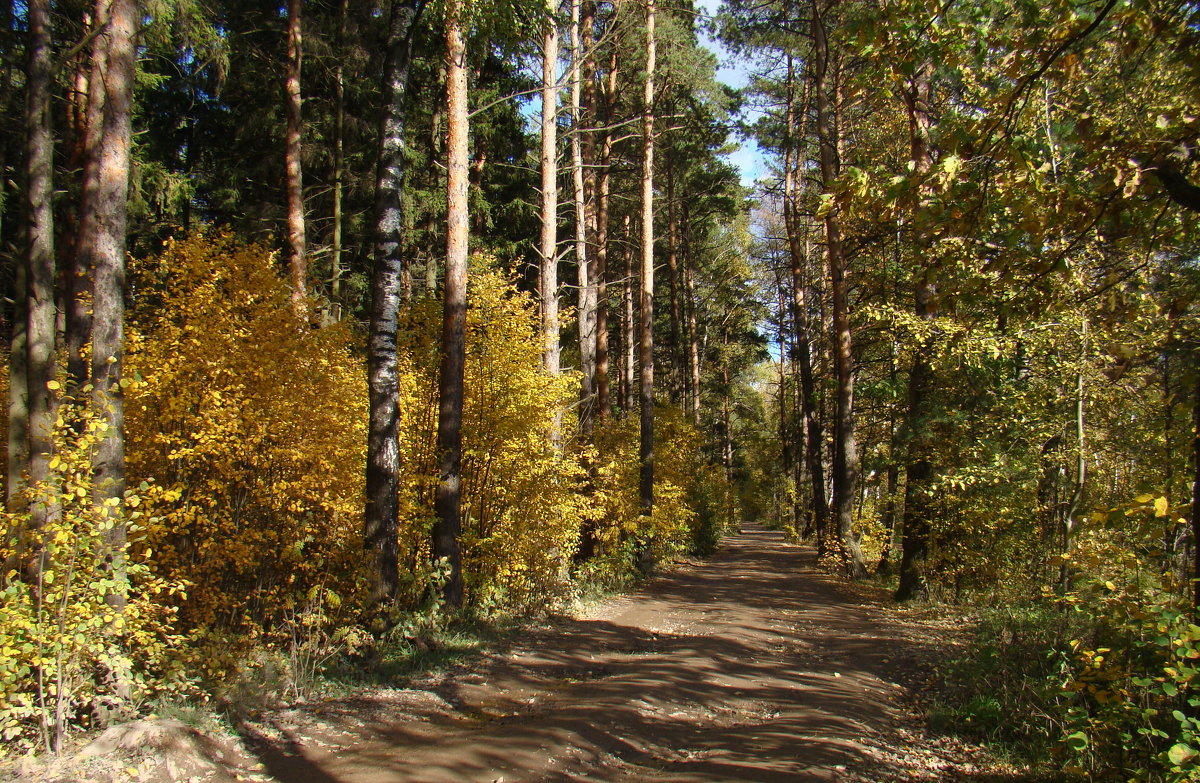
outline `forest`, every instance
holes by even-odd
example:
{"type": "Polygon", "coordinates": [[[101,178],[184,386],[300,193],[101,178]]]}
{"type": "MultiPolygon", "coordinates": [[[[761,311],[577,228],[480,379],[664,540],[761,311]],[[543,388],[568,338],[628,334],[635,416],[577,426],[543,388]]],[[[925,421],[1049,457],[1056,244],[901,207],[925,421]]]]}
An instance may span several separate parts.
{"type": "Polygon", "coordinates": [[[811,548],[825,573],[886,589],[895,606],[950,609],[972,617],[965,644],[943,668],[929,722],[1007,750],[1038,779],[1200,780],[1200,4],[1184,0],[643,0],[12,0],[0,4],[0,306],[6,347],[0,609],[0,757],[60,753],[76,737],[183,702],[227,709],[250,683],[302,700],[330,677],[364,681],[464,629],[538,616],[634,585],[683,558],[708,556],[745,523],[761,523],[811,548]],[[729,155],[753,140],[763,175],[747,184],[729,155]],[[746,73],[744,88],[718,80],[719,65],[746,73]]]}

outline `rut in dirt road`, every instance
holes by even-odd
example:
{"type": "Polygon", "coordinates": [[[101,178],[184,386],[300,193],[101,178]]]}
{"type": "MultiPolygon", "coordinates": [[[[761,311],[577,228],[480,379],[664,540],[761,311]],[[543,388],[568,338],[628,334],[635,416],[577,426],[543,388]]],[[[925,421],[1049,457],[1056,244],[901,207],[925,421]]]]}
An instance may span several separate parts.
{"type": "Polygon", "coordinates": [[[283,713],[271,725],[274,737],[251,744],[276,780],[350,783],[569,780],[774,781],[891,779],[879,771],[877,750],[888,745],[900,718],[894,703],[902,686],[890,679],[920,643],[881,621],[873,603],[853,598],[838,579],[816,572],[812,550],[786,543],[780,534],[751,526],[731,538],[711,561],[656,578],[635,594],[603,603],[581,618],[555,619],[553,628],[535,632],[513,651],[456,673],[425,691],[404,691],[393,702],[356,700],[283,713]],[[860,778],[865,764],[877,771],[860,778]]]}

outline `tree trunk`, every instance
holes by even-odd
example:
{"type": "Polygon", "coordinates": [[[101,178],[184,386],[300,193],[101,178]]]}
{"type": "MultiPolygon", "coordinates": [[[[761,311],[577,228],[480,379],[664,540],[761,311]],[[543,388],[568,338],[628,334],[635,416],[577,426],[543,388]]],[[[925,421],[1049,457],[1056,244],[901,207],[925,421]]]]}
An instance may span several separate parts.
{"type": "Polygon", "coordinates": [[[682,380],[681,366],[683,362],[678,359],[682,354],[680,347],[680,325],[678,247],[678,228],[676,220],[675,191],[673,172],[668,163],[667,170],[667,241],[668,246],[667,259],[669,283],[669,315],[670,353],[671,359],[669,388],[672,403],[679,403],[682,380]]]}
{"type": "MultiPolygon", "coordinates": [[[[596,202],[596,240],[594,277],[595,281],[595,337],[596,341],[595,358],[595,379],[596,405],[600,419],[605,420],[611,415],[610,388],[610,360],[608,276],[609,241],[609,215],[611,172],[611,159],[613,143],[611,124],[617,84],[618,62],[616,46],[611,46],[609,68],[606,76],[604,130],[601,142],[596,202]]],[[[608,28],[611,35],[616,25],[616,6],[608,28]]]]}
{"type": "Polygon", "coordinates": [[[364,547],[375,558],[373,600],[378,603],[394,601],[399,589],[398,540],[398,499],[400,462],[398,436],[399,402],[397,333],[405,263],[402,252],[403,206],[402,197],[405,177],[404,140],[412,33],[417,13],[417,0],[397,0],[391,10],[387,55],[383,80],[385,107],[379,130],[379,156],[376,180],[375,237],[371,283],[371,304],[368,345],[369,417],[364,518],[364,547]]]}
{"type": "MultiPolygon", "coordinates": [[[[109,52],[104,42],[105,35],[99,35],[93,40],[87,79],[87,97],[84,112],[83,136],[80,152],[82,171],[81,191],[77,230],[66,287],[68,291],[65,324],[65,339],[67,346],[67,376],[69,396],[78,404],[82,404],[84,395],[77,393],[79,388],[90,380],[90,369],[84,350],[93,335],[94,266],[98,249],[95,244],[101,232],[96,223],[100,214],[96,206],[99,196],[96,190],[100,181],[99,169],[105,124],[106,96],[104,80],[109,52]]],[[[109,20],[114,0],[96,0],[93,16],[94,20],[109,20]]]]}
{"type": "Polygon", "coordinates": [[[640,498],[642,516],[650,517],[653,507],[654,471],[654,337],[653,332],[654,310],[654,228],[653,211],[654,121],[654,80],[656,60],[655,21],[655,0],[646,0],[646,69],[643,100],[641,194],[641,243],[639,335],[640,397],[640,498]]]}
{"type": "MultiPolygon", "coordinates": [[[[906,483],[901,531],[901,556],[899,582],[895,597],[899,602],[924,597],[928,591],[923,570],[929,549],[930,521],[935,509],[930,487],[934,474],[931,458],[935,447],[931,425],[931,394],[935,382],[934,373],[928,357],[933,348],[931,341],[927,341],[913,356],[908,388],[906,483]]],[[[927,189],[921,181],[932,170],[933,162],[929,139],[932,124],[929,108],[931,89],[929,66],[924,64],[915,71],[905,96],[909,118],[911,158],[914,176],[918,178],[918,199],[913,212],[914,244],[919,254],[928,256],[929,241],[923,228],[917,224],[927,189]]],[[[929,265],[919,271],[914,288],[914,308],[918,319],[930,323],[935,317],[936,289],[934,285],[934,267],[929,265]]]]}
{"type": "MultiPolygon", "coordinates": [[[[341,0],[339,6],[337,41],[338,58],[335,73],[335,100],[333,170],[331,258],[330,271],[330,298],[329,315],[332,320],[340,321],[342,317],[341,296],[343,225],[342,201],[345,175],[344,156],[345,112],[345,88],[344,61],[346,54],[345,42],[349,0],[341,0]]],[[[384,80],[390,80],[390,74],[384,73],[384,80]]],[[[385,72],[391,68],[385,65],[385,72]]]]}
{"type": "Polygon", "coordinates": [[[543,366],[548,373],[557,375],[560,371],[560,354],[557,257],[558,190],[557,185],[557,105],[558,27],[551,7],[550,18],[546,23],[543,39],[543,59],[541,95],[541,233],[540,237],[539,298],[543,337],[543,366]]]}
{"type": "Polygon", "coordinates": [[[287,60],[285,86],[286,98],[286,136],[285,141],[288,244],[289,248],[289,264],[292,288],[291,299],[294,313],[299,321],[307,318],[307,262],[301,157],[302,116],[301,75],[302,53],[301,15],[302,0],[287,0],[287,60]]]}
{"type": "Polygon", "coordinates": [[[860,547],[853,529],[854,503],[857,475],[857,459],[854,426],[853,396],[854,388],[852,341],[847,299],[846,262],[842,242],[840,218],[832,188],[839,173],[838,148],[838,132],[834,123],[834,103],[831,99],[832,86],[828,77],[830,59],[825,24],[820,11],[820,0],[814,0],[812,25],[814,41],[814,92],[817,110],[817,132],[820,151],[820,169],[824,195],[834,199],[824,217],[827,255],[829,263],[832,299],[834,368],[837,382],[834,461],[833,468],[834,512],[846,569],[852,578],[864,578],[867,574],[860,547]]]}
{"type": "Polygon", "coordinates": [[[701,422],[701,376],[699,334],[696,310],[696,295],[694,277],[694,259],[690,251],[689,234],[689,211],[685,202],[681,211],[681,230],[683,249],[683,275],[684,279],[687,341],[689,389],[689,408],[694,426],[699,427],[701,422]]]}
{"type": "Polygon", "coordinates": [[[571,37],[572,59],[570,96],[572,128],[571,140],[573,200],[575,217],[575,253],[578,277],[578,322],[581,378],[579,424],[584,437],[590,440],[595,409],[597,294],[595,266],[588,247],[583,148],[584,123],[581,105],[583,62],[591,53],[582,50],[580,28],[580,0],[571,0],[571,37]]]}
{"type": "Polygon", "coordinates": [[[799,382],[798,391],[805,432],[805,447],[804,459],[807,465],[811,487],[811,514],[804,527],[804,534],[815,534],[820,548],[824,546],[829,509],[826,498],[825,472],[822,454],[824,438],[818,395],[813,375],[811,352],[811,326],[808,309],[805,270],[808,264],[807,225],[803,226],[799,202],[804,167],[801,143],[806,134],[808,98],[806,93],[801,102],[801,124],[797,131],[794,105],[791,94],[795,76],[790,58],[788,64],[789,95],[786,113],[788,140],[785,156],[785,227],[788,237],[792,292],[790,304],[795,337],[793,346],[795,367],[799,382]]]}
{"type": "Polygon", "coordinates": [[[621,386],[621,402],[624,413],[634,408],[634,397],[633,388],[635,373],[635,348],[633,334],[634,330],[633,257],[631,218],[627,213],[623,216],[625,245],[623,249],[624,273],[622,284],[622,302],[621,333],[622,362],[620,382],[621,386]]]}
{"type": "Polygon", "coordinates": [[[19,510],[19,501],[29,460],[29,418],[28,317],[27,308],[29,300],[27,278],[28,265],[23,263],[17,266],[13,287],[14,301],[10,340],[9,388],[7,442],[7,466],[6,500],[9,511],[15,512],[19,510]]]}
{"type": "Polygon", "coordinates": [[[435,501],[436,520],[434,524],[431,551],[435,566],[444,559],[449,569],[442,594],[446,607],[460,607],[463,600],[463,580],[459,537],[461,532],[461,498],[462,422],[464,387],[468,222],[468,125],[466,51],[463,16],[466,10],[461,0],[450,0],[446,13],[447,116],[448,120],[447,161],[448,178],[447,199],[447,244],[444,295],[442,354],[439,387],[439,408],[437,440],[440,457],[440,478],[435,501]]]}
{"type": "MultiPolygon", "coordinates": [[[[121,380],[123,365],[123,334],[127,210],[127,200],[130,168],[132,101],[136,51],[135,38],[142,16],[136,0],[111,0],[106,31],[95,40],[96,49],[104,49],[103,85],[104,107],[99,146],[91,151],[96,163],[86,169],[94,174],[95,182],[84,189],[95,196],[83,209],[95,215],[88,223],[96,228],[95,236],[88,243],[93,251],[94,278],[91,379],[94,408],[107,425],[108,434],[98,445],[93,459],[94,489],[93,499],[97,507],[105,507],[108,500],[120,502],[124,495],[125,475],[124,401],[121,380]]],[[[126,527],[119,514],[106,536],[106,562],[115,583],[105,600],[114,608],[123,609],[128,589],[125,564],[126,527]]]]}
{"type": "MultiPolygon", "coordinates": [[[[35,485],[49,478],[49,459],[53,450],[54,396],[49,384],[56,379],[55,353],[56,331],[56,261],[54,244],[53,197],[53,159],[54,143],[51,124],[51,93],[53,82],[50,0],[28,0],[29,64],[26,92],[26,186],[27,244],[26,248],[28,421],[28,466],[30,483],[35,485]]],[[[42,527],[53,510],[41,503],[30,508],[33,527],[42,527]]]]}

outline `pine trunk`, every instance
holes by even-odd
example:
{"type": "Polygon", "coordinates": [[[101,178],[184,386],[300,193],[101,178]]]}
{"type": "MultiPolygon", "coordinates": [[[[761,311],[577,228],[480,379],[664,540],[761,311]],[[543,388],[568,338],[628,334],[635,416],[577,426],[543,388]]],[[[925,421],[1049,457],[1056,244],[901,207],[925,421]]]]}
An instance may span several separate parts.
{"type": "MultiPolygon", "coordinates": [[[[594,276],[595,280],[595,380],[596,406],[601,420],[606,420],[611,414],[610,348],[608,277],[609,241],[609,216],[613,138],[611,125],[617,85],[618,63],[616,46],[610,48],[609,70],[606,76],[604,130],[601,142],[596,200],[596,239],[594,276]]],[[[616,23],[616,7],[607,29],[612,33],[616,23]]]]}
{"type": "MultiPolygon", "coordinates": [[[[930,522],[934,509],[930,487],[934,474],[931,458],[935,450],[931,428],[931,400],[935,377],[928,357],[933,345],[927,341],[913,356],[908,385],[906,480],[904,507],[901,525],[901,559],[896,600],[903,601],[924,597],[927,591],[923,570],[929,547],[930,522]]],[[[918,192],[927,191],[922,179],[932,171],[933,160],[929,142],[931,123],[929,104],[931,85],[928,64],[916,69],[905,96],[909,120],[911,159],[914,175],[918,180],[918,192]]],[[[919,321],[931,322],[935,316],[935,288],[933,284],[933,267],[927,266],[918,272],[914,285],[914,309],[919,321]]],[[[913,206],[912,224],[917,252],[926,256],[929,246],[928,238],[918,222],[923,196],[913,206]]]]}
{"type": "MultiPolygon", "coordinates": [[[[122,384],[127,201],[130,168],[132,103],[136,50],[135,37],[142,17],[136,0],[111,0],[106,31],[96,39],[96,49],[104,49],[103,85],[104,105],[99,147],[89,150],[97,163],[87,169],[95,173],[95,181],[84,189],[95,196],[83,209],[94,214],[86,223],[95,227],[95,234],[88,244],[93,250],[94,279],[91,372],[93,407],[108,426],[107,436],[99,443],[93,458],[94,490],[93,499],[98,508],[107,506],[106,501],[123,499],[125,486],[124,402],[122,384]]],[[[126,527],[119,515],[106,536],[106,562],[115,583],[106,599],[112,607],[124,608],[128,588],[125,564],[126,527]]]]}
{"type": "Polygon", "coordinates": [[[655,22],[655,0],[646,0],[646,68],[643,103],[641,190],[641,248],[639,316],[640,418],[640,498],[642,515],[648,517],[652,514],[654,482],[654,336],[653,332],[654,310],[654,222],[653,218],[654,156],[654,81],[656,61],[655,22]]]}
{"type": "Polygon", "coordinates": [[[835,102],[831,97],[832,87],[829,76],[830,56],[824,20],[819,7],[821,0],[814,0],[813,11],[814,65],[813,84],[817,110],[817,129],[822,187],[833,200],[824,217],[827,256],[829,265],[832,300],[834,369],[837,383],[833,472],[834,510],[839,540],[848,574],[855,579],[867,576],[860,547],[854,531],[854,503],[857,479],[857,458],[854,428],[854,376],[851,329],[848,308],[847,266],[842,241],[840,218],[832,188],[839,174],[838,148],[839,137],[834,118],[835,102]]]}
{"type": "Polygon", "coordinates": [[[307,261],[301,156],[302,114],[301,76],[302,54],[301,12],[302,0],[288,0],[287,13],[287,59],[285,85],[286,101],[286,131],[285,138],[287,217],[289,264],[292,289],[291,298],[293,310],[299,321],[307,318],[307,261]]]}
{"type": "Polygon", "coordinates": [[[442,352],[439,387],[439,409],[437,439],[440,464],[431,552],[436,568],[443,560],[448,568],[442,594],[445,605],[452,608],[461,606],[463,599],[463,580],[459,537],[461,532],[461,502],[462,422],[464,391],[465,340],[467,295],[468,213],[468,133],[466,49],[463,18],[466,10],[461,0],[450,0],[446,15],[447,116],[448,120],[447,155],[447,246],[444,290],[442,352]]]}
{"type": "Polygon", "coordinates": [[[538,287],[543,338],[543,367],[549,373],[557,375],[560,371],[560,352],[557,260],[558,180],[557,163],[557,99],[558,31],[556,21],[552,18],[546,22],[543,39],[543,58],[541,98],[541,221],[539,279],[538,287]]]}
{"type": "MultiPolygon", "coordinates": [[[[26,89],[26,167],[27,197],[26,278],[27,296],[28,470],[31,484],[42,482],[49,477],[49,463],[53,449],[54,396],[49,384],[56,378],[56,261],[54,243],[53,197],[53,158],[54,144],[51,122],[51,96],[53,77],[50,0],[28,0],[29,66],[26,89]]],[[[34,527],[42,527],[52,509],[36,503],[30,510],[34,527]]]]}

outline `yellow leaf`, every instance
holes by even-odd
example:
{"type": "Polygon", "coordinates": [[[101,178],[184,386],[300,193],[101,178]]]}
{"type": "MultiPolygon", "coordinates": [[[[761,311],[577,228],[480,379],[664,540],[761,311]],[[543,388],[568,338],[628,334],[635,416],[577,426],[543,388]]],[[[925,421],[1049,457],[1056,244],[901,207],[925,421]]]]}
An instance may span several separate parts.
{"type": "Polygon", "coordinates": [[[1169,511],[1169,503],[1165,497],[1159,497],[1154,501],[1155,515],[1157,517],[1164,517],[1168,515],[1169,511]]]}

